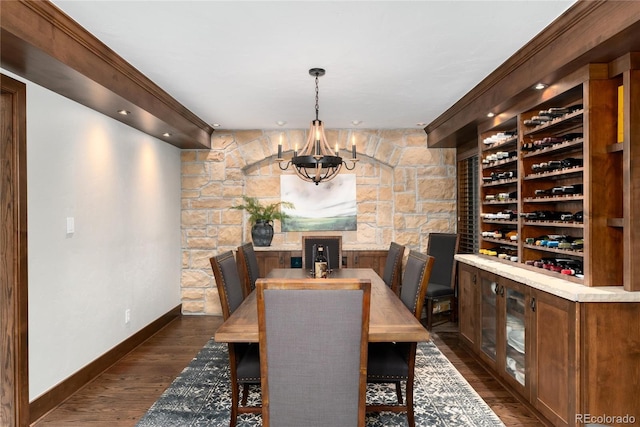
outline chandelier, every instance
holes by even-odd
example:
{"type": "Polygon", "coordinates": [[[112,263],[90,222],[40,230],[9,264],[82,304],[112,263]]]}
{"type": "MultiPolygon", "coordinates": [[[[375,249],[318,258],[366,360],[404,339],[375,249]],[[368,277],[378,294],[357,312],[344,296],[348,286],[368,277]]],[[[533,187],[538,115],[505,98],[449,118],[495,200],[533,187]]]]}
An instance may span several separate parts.
{"type": "Polygon", "coordinates": [[[333,151],[326,138],[322,121],[318,119],[319,111],[318,95],[319,93],[318,84],[319,78],[325,74],[325,70],[320,68],[313,68],[308,71],[311,76],[315,76],[315,119],[311,123],[306,143],[302,149],[298,152],[297,145],[294,151],[292,159],[283,167],[282,148],[282,140],[278,146],[278,155],[277,160],[281,170],[287,170],[292,164],[295,172],[303,181],[313,182],[317,185],[321,182],[327,182],[334,178],[340,171],[343,165],[348,170],[353,170],[357,161],[355,140],[352,139],[352,150],[351,167],[340,157],[338,143],[336,143],[333,151]]]}

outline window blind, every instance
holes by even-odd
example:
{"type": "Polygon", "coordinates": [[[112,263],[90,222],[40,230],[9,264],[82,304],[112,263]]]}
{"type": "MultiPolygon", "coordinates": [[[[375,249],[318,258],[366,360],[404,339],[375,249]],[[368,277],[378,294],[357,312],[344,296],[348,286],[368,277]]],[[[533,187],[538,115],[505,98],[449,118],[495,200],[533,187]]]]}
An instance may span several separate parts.
{"type": "Polygon", "coordinates": [[[457,166],[458,170],[458,204],[457,208],[458,214],[458,223],[457,228],[460,238],[459,253],[477,253],[479,249],[479,195],[478,191],[479,163],[479,158],[477,154],[459,161],[457,166]]]}

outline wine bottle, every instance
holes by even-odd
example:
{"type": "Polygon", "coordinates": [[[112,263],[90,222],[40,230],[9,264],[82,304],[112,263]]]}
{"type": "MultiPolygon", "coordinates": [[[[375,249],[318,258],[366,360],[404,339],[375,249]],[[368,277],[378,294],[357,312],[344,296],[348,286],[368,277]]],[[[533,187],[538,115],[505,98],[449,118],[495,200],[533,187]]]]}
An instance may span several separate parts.
{"type": "Polygon", "coordinates": [[[562,186],[562,193],[565,194],[582,194],[583,190],[583,184],[573,184],[575,185],[570,185],[562,186]]]}
{"type": "Polygon", "coordinates": [[[316,256],[314,262],[314,274],[315,278],[326,278],[327,274],[328,266],[327,259],[324,253],[324,246],[318,246],[316,256]]]}

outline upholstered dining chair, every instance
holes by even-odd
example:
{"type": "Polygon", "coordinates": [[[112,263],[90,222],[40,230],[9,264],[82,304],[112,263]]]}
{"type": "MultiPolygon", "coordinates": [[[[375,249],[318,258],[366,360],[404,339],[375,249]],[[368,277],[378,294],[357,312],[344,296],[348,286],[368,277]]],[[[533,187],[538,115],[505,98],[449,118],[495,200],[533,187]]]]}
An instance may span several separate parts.
{"type": "MultiPolygon", "coordinates": [[[[232,396],[230,423],[231,427],[236,425],[238,413],[258,413],[262,410],[260,406],[247,406],[248,385],[260,385],[259,346],[255,344],[229,343],[228,346],[232,396]],[[242,407],[240,403],[240,385],[243,385],[242,407]]],[[[211,258],[210,260],[220,299],[224,320],[228,319],[244,299],[243,287],[232,251],[228,251],[211,258]]]]}
{"type": "Polygon", "coordinates": [[[255,288],[255,283],[260,275],[258,262],[252,242],[249,242],[242,245],[237,248],[237,263],[239,272],[242,280],[244,297],[246,298],[255,288]]]}
{"type": "Polygon", "coordinates": [[[262,426],[282,427],[319,426],[326,427],[365,426],[367,349],[371,284],[369,280],[347,279],[315,279],[313,283],[308,280],[284,279],[259,279],[256,287],[257,297],[262,387],[262,426]]]}
{"type": "MultiPolygon", "coordinates": [[[[370,343],[367,370],[367,381],[371,383],[395,383],[396,390],[397,404],[373,404],[367,406],[367,411],[376,412],[384,411],[401,412],[406,412],[409,427],[415,427],[413,403],[414,373],[417,342],[399,342],[395,343],[370,343]],[[401,385],[402,381],[406,382],[405,393],[405,399],[403,403],[401,385]]],[[[434,258],[416,251],[410,250],[402,279],[402,286],[400,292],[400,299],[419,321],[423,306],[428,282],[434,262],[434,258]]]]}
{"type": "Polygon", "coordinates": [[[382,278],[389,288],[397,295],[399,294],[402,272],[402,262],[405,250],[405,246],[399,244],[395,242],[391,242],[388,252],[382,278]]]}
{"type": "Polygon", "coordinates": [[[328,261],[330,269],[338,269],[342,267],[342,236],[302,236],[302,248],[303,268],[307,270],[311,269],[313,265],[314,251],[314,245],[323,245],[328,248],[328,261]]]}
{"type": "Polygon", "coordinates": [[[449,320],[454,320],[457,313],[457,299],[455,282],[455,269],[456,267],[454,257],[459,248],[459,235],[455,233],[430,233],[428,239],[427,254],[434,257],[435,261],[427,289],[426,298],[426,326],[429,331],[433,327],[434,307],[437,303],[449,301],[449,320]]]}

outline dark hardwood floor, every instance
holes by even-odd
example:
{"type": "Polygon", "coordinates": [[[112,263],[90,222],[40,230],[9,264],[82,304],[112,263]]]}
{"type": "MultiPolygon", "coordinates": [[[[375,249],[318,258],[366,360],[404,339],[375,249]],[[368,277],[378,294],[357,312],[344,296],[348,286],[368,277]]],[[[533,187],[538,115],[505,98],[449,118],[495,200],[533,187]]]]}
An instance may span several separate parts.
{"type": "Polygon", "coordinates": [[[551,425],[542,421],[510,392],[504,387],[464,348],[460,344],[458,339],[457,324],[451,323],[446,323],[432,327],[432,339],[437,346],[476,391],[499,417],[507,427],[524,426],[529,427],[536,426],[544,426],[551,425]]]}
{"type": "MultiPolygon", "coordinates": [[[[134,425],[211,337],[222,322],[221,317],[205,316],[183,316],[173,321],[168,325],[62,404],[35,422],[33,426],[91,426],[128,427],[134,425]]],[[[470,356],[458,343],[456,328],[454,324],[449,323],[433,327],[433,339],[436,344],[507,426],[540,426],[544,425],[523,405],[470,356]]]]}

